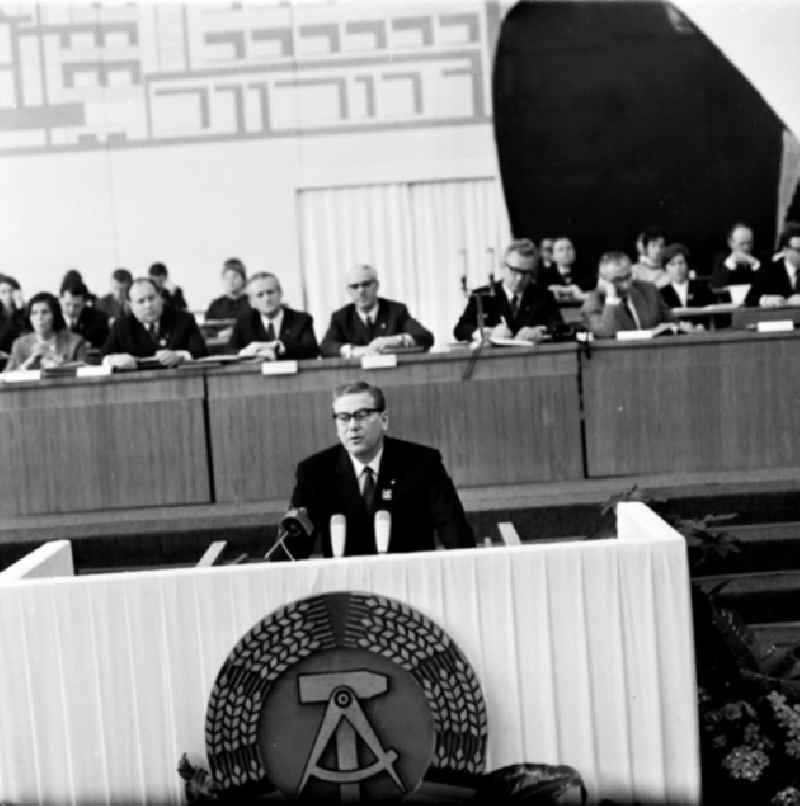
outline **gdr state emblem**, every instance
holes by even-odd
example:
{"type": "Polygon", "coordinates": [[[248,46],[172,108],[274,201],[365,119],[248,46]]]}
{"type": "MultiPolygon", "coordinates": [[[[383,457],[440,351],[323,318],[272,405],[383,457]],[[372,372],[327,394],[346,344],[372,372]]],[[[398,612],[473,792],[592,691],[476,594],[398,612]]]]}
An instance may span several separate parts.
{"type": "Polygon", "coordinates": [[[402,797],[416,789],[428,769],[479,774],[484,770],[487,733],[486,711],[480,685],[466,657],[442,628],[405,603],[381,596],[346,592],[312,597],[281,607],[254,626],[234,647],[219,672],[212,690],[206,716],[206,748],[215,792],[279,790],[287,796],[348,800],[402,797]]]}

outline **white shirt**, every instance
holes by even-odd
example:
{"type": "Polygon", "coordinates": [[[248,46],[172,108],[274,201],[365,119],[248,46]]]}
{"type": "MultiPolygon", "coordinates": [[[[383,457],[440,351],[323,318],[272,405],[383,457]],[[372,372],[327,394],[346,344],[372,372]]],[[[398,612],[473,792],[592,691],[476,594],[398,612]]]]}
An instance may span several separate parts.
{"type": "Polygon", "coordinates": [[[675,291],[680,302],[680,307],[688,307],[688,279],[682,283],[678,283],[672,282],[671,284],[675,291]]]}
{"type": "Polygon", "coordinates": [[[265,331],[268,331],[269,325],[272,323],[276,340],[278,340],[280,336],[280,332],[283,318],[283,309],[281,308],[274,318],[271,319],[262,313],[261,318],[265,331]]]}
{"type": "Polygon", "coordinates": [[[372,308],[367,311],[362,311],[358,308],[357,311],[359,317],[366,327],[378,320],[377,319],[379,305],[376,303],[372,308]]]}
{"type": "Polygon", "coordinates": [[[375,484],[377,489],[377,482],[383,449],[382,444],[376,455],[371,462],[365,464],[355,457],[351,455],[350,457],[353,464],[360,492],[363,496],[365,477],[363,472],[366,467],[370,467],[373,471],[375,484]]]}
{"type": "MultiPolygon", "coordinates": [[[[515,293],[508,289],[503,283],[503,290],[509,303],[509,304],[513,305],[515,293]]],[[[517,291],[517,296],[521,302],[522,293],[517,291]]]]}

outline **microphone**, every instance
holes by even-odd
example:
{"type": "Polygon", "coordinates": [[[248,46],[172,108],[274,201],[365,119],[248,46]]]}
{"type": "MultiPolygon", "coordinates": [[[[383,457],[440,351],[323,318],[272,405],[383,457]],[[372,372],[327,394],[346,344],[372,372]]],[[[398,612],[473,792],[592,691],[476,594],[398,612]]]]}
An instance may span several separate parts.
{"type": "Polygon", "coordinates": [[[391,533],[391,514],[386,510],[379,510],[375,513],[374,520],[374,531],[377,554],[387,554],[391,533]]]}
{"type": "Polygon", "coordinates": [[[288,559],[292,561],[296,559],[289,547],[288,540],[294,545],[295,552],[302,553],[298,551],[306,541],[313,545],[314,526],[305,507],[289,508],[279,523],[276,541],[266,554],[264,559],[274,559],[279,560],[288,559]]]}
{"type": "Polygon", "coordinates": [[[487,251],[489,289],[489,296],[494,298],[496,294],[494,285],[495,281],[494,277],[495,259],[495,249],[492,247],[488,247],[487,251]]]}
{"type": "Polygon", "coordinates": [[[334,558],[341,558],[344,554],[346,538],[346,519],[344,515],[340,514],[333,514],[330,519],[330,537],[332,554],[334,558]]]}

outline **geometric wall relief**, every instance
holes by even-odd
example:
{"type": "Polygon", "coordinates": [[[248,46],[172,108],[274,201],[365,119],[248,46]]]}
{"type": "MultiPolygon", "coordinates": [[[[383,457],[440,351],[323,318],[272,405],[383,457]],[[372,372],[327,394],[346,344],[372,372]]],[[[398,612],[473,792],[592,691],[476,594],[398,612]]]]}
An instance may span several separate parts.
{"type": "Polygon", "coordinates": [[[401,127],[469,124],[491,120],[489,89],[492,51],[500,17],[500,5],[492,2],[435,2],[413,6],[399,3],[205,4],[17,4],[0,2],[0,155],[244,139],[285,137],[401,127]]]}

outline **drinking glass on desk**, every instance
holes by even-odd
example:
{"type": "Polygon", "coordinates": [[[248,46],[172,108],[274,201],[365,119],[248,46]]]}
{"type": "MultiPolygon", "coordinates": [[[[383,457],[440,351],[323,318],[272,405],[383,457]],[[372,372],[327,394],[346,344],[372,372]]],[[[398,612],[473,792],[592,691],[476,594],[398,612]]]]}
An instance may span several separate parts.
{"type": "Polygon", "coordinates": [[[732,284],[725,287],[730,295],[731,302],[735,305],[742,305],[749,290],[751,284],[732,284]]]}

